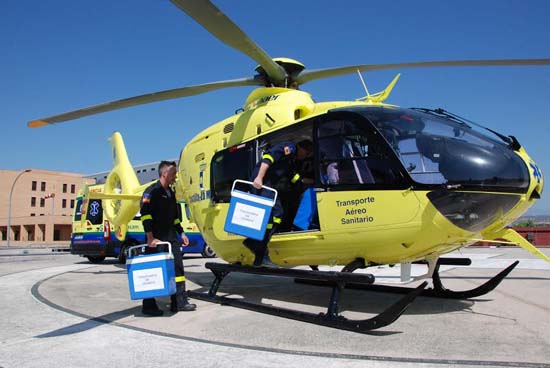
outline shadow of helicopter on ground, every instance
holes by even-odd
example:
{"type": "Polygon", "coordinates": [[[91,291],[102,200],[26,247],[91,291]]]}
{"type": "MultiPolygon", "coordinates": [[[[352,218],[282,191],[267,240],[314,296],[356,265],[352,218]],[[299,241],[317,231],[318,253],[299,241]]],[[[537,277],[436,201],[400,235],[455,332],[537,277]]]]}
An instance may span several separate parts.
{"type": "MultiPolygon", "coordinates": [[[[318,286],[298,284],[291,279],[235,273],[227,276],[219,290],[219,294],[233,298],[240,298],[252,303],[288,307],[290,304],[294,308],[311,312],[326,312],[326,305],[332,289],[318,286]]],[[[383,310],[389,305],[400,299],[399,295],[382,292],[370,292],[344,289],[339,305],[341,314],[347,317],[357,318],[359,314],[376,314],[383,310]]],[[[446,299],[440,299],[428,297],[418,297],[404,314],[441,314],[469,310],[477,302],[490,301],[491,298],[466,300],[446,299]]],[[[207,292],[214,278],[211,272],[202,272],[186,271],[186,279],[200,286],[195,292],[207,292]]]]}
{"type": "Polygon", "coordinates": [[[98,316],[90,316],[79,313],[56,306],[56,308],[72,314],[86,319],[85,321],[67,326],[45,333],[35,336],[37,338],[46,338],[64,336],[84,332],[103,325],[106,324],[116,324],[117,321],[132,315],[139,315],[140,307],[134,307],[98,316]]]}

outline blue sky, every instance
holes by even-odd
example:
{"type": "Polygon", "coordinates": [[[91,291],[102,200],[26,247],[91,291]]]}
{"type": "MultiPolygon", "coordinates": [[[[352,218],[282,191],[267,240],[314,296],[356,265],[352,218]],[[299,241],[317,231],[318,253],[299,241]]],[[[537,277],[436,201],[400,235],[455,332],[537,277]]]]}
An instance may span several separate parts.
{"type": "MultiPolygon", "coordinates": [[[[0,169],[17,170],[35,168],[87,173],[109,170],[112,164],[107,138],[115,131],[122,132],[131,161],[136,165],[166,158],[176,158],[187,141],[207,126],[230,115],[242,105],[251,88],[234,88],[182,99],[162,102],[94,116],[38,129],[27,129],[26,121],[104,102],[170,88],[251,76],[256,63],[217,40],[167,0],[97,0],[90,2],[67,0],[2,0],[0,4],[0,83],[2,142],[0,146],[0,169]]],[[[216,4],[272,57],[292,57],[313,69],[365,63],[379,64],[412,61],[504,58],[550,58],[550,29],[547,18],[550,13],[550,2],[545,0],[384,1],[346,0],[239,1],[217,0],[216,4]]],[[[364,74],[371,93],[384,88],[399,71],[402,75],[388,102],[405,107],[441,107],[478,122],[507,135],[514,134],[544,171],[550,174],[549,148],[550,67],[487,67],[465,68],[409,69],[364,74]]],[[[309,82],[302,87],[318,101],[354,99],[365,95],[357,75],[309,82]]],[[[550,200],[544,196],[530,212],[534,214],[550,213],[550,200]]]]}

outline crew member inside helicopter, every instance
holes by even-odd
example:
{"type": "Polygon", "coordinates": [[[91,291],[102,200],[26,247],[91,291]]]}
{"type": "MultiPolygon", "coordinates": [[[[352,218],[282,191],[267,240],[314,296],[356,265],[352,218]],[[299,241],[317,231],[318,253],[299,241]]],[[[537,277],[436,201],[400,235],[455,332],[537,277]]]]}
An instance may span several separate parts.
{"type": "MultiPolygon", "coordinates": [[[[313,152],[313,143],[309,140],[303,140],[295,144],[289,141],[282,142],[273,146],[264,153],[261,159],[257,164],[251,176],[251,181],[253,181],[253,193],[262,196],[267,196],[267,191],[261,187],[266,186],[277,189],[285,198],[284,194],[288,192],[290,186],[303,184],[302,178],[298,169],[302,165],[302,161],[311,156],[313,152]]],[[[271,215],[264,238],[260,241],[249,238],[245,239],[243,244],[255,254],[254,266],[258,267],[264,264],[269,265],[270,262],[267,256],[267,246],[272,236],[281,224],[285,213],[284,207],[281,201],[281,195],[279,195],[272,209],[271,215]]]]}
{"type": "Polygon", "coordinates": [[[334,136],[323,139],[323,146],[320,153],[322,166],[322,175],[321,179],[324,184],[332,185],[343,184],[370,184],[376,182],[364,158],[368,156],[366,149],[366,142],[360,142],[356,136],[334,136]]]}

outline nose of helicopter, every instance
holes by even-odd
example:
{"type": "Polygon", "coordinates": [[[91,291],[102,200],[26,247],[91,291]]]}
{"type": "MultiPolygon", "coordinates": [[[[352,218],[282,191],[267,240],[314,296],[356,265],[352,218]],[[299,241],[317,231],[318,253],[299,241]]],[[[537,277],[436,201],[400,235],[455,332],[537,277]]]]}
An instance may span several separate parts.
{"type": "Polygon", "coordinates": [[[435,190],[426,195],[441,214],[456,226],[465,230],[475,232],[482,231],[498,223],[505,225],[512,222],[528,210],[541,196],[544,184],[543,174],[537,164],[521,149],[516,156],[519,160],[513,159],[517,163],[524,162],[526,170],[516,171],[514,183],[529,183],[524,190],[523,184],[515,189],[523,189],[514,193],[513,186],[509,186],[507,190],[467,191],[455,190],[435,190]]]}
{"type": "Polygon", "coordinates": [[[529,168],[531,183],[530,188],[530,199],[538,199],[542,195],[544,184],[544,180],[542,172],[538,165],[531,158],[527,162],[529,168]]]}

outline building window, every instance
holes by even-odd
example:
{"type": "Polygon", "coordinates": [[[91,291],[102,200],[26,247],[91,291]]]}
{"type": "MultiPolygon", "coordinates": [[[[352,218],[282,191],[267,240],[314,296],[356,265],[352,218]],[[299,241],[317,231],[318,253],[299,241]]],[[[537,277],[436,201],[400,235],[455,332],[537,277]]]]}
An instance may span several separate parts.
{"type": "Polygon", "coordinates": [[[67,203],[66,199],[62,199],[62,208],[66,208],[67,203]]]}
{"type": "Polygon", "coordinates": [[[71,184],[71,193],[72,193],[74,194],[76,190],[76,188],[75,184],[71,184]]]}
{"type": "Polygon", "coordinates": [[[73,209],[75,204],[75,200],[73,199],[71,199],[70,202],[70,208],[73,209]]]}
{"type": "Polygon", "coordinates": [[[37,187],[37,181],[32,181],[32,191],[36,191],[37,187]]]}
{"type": "Polygon", "coordinates": [[[41,190],[42,192],[46,191],[46,182],[41,182],[41,190]]]}
{"type": "Polygon", "coordinates": [[[33,217],[37,215],[35,213],[31,213],[30,216],[33,217]]]}
{"type": "Polygon", "coordinates": [[[40,198],[40,207],[45,207],[45,200],[44,198],[40,198]]]}
{"type": "Polygon", "coordinates": [[[67,184],[63,184],[62,191],[63,193],[67,193],[67,184]]]}
{"type": "Polygon", "coordinates": [[[31,207],[36,207],[36,197],[31,197],[31,207]]]}

